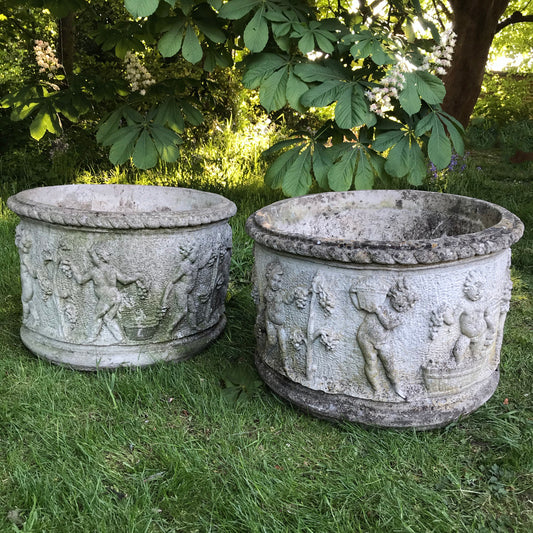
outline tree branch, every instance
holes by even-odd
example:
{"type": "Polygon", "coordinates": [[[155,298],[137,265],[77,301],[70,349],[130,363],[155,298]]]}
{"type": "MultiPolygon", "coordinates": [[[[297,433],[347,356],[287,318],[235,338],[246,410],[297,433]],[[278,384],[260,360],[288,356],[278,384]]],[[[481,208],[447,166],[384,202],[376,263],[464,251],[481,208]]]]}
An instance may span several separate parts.
{"type": "Polygon", "coordinates": [[[523,15],[520,11],[515,11],[512,15],[498,24],[496,28],[496,33],[500,31],[504,28],[510,25],[522,22],[533,22],[533,15],[523,15]]]}
{"type": "Polygon", "coordinates": [[[372,8],[368,6],[366,0],[361,0],[359,3],[359,9],[358,9],[363,18],[371,18],[372,16],[372,8]]]}
{"type": "Polygon", "coordinates": [[[453,14],[441,0],[432,0],[433,5],[436,12],[440,24],[443,29],[445,28],[445,24],[443,22],[441,18],[441,11],[447,19],[451,21],[453,20],[453,14]]]}

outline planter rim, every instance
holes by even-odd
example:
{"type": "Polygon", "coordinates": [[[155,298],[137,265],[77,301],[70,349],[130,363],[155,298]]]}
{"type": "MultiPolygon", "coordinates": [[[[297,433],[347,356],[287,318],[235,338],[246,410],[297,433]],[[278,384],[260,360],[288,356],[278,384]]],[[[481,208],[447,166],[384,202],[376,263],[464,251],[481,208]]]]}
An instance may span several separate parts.
{"type": "Polygon", "coordinates": [[[34,188],[22,191],[8,198],[7,203],[8,207],[19,216],[57,225],[111,229],[152,229],[186,227],[208,224],[226,220],[236,214],[236,205],[219,194],[185,188],[157,186],[153,185],[105,184],[75,184],[34,188]],[[83,206],[83,198],[87,201],[117,198],[116,206],[102,207],[83,206]],[[120,198],[128,194],[135,208],[119,203],[120,198]],[[151,206],[148,199],[152,196],[156,197],[151,206]],[[79,207],[71,207],[80,198],[79,207]]]}
{"type": "MultiPolygon", "coordinates": [[[[372,190],[367,191],[327,192],[282,200],[261,208],[249,217],[246,224],[246,230],[256,243],[272,249],[300,256],[358,264],[407,265],[432,264],[485,255],[506,249],[519,240],[525,228],[519,218],[501,206],[479,199],[445,193],[405,190],[372,190]],[[426,238],[400,239],[357,239],[332,237],[326,234],[312,235],[297,230],[291,231],[277,223],[280,218],[280,212],[291,213],[298,207],[309,213],[313,206],[319,206],[334,205],[354,208],[357,202],[363,207],[364,202],[374,202],[374,206],[400,210],[404,208],[420,212],[424,204],[430,206],[443,200],[451,218],[460,207],[464,219],[469,214],[471,222],[480,222],[482,213],[495,220],[478,231],[426,238]]],[[[443,212],[434,208],[435,213],[443,212]]]]}

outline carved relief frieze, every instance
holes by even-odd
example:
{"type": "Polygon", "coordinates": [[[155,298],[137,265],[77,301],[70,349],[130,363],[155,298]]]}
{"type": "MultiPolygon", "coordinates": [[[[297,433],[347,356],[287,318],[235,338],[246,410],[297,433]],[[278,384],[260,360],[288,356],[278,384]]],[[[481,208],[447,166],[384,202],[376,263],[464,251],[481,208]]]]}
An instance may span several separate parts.
{"type": "Polygon", "coordinates": [[[30,351],[49,360],[83,370],[149,365],[158,361],[181,360],[195,355],[220,335],[226,324],[224,312],[231,257],[232,231],[228,221],[237,209],[233,203],[219,195],[185,188],[136,185],[84,185],[35,188],[23,191],[8,199],[10,207],[21,219],[15,236],[20,258],[22,286],[22,326],[20,332],[22,341],[30,351]]]}
{"type": "Polygon", "coordinates": [[[150,270],[151,257],[141,253],[131,262],[124,264],[122,245],[114,239],[96,236],[79,241],[78,237],[70,233],[54,239],[42,239],[35,245],[35,237],[21,224],[17,227],[16,242],[20,254],[22,289],[23,322],[27,327],[42,331],[46,335],[69,342],[81,342],[89,344],[121,344],[178,339],[215,324],[222,318],[229,279],[229,267],[231,259],[231,232],[225,231],[215,233],[210,255],[199,254],[201,242],[189,237],[179,239],[175,246],[174,259],[165,257],[159,270],[167,272],[166,279],[149,280],[146,272],[150,270]]]}
{"type": "Polygon", "coordinates": [[[229,282],[229,275],[231,259],[231,241],[226,238],[217,246],[205,258],[198,260],[198,271],[195,288],[197,302],[195,315],[197,327],[202,327],[219,319],[223,310],[229,282]]]}
{"type": "Polygon", "coordinates": [[[432,269],[413,269],[403,273],[393,268],[370,271],[325,268],[314,262],[303,267],[291,258],[264,254],[256,266],[254,295],[258,308],[258,320],[256,327],[258,350],[269,367],[304,387],[328,393],[405,406],[422,400],[440,402],[444,396],[464,394],[472,385],[491,380],[497,364],[502,326],[508,306],[511,285],[498,270],[505,261],[503,256],[495,267],[482,265],[478,268],[466,261],[458,272],[451,268],[440,277],[434,278],[432,269]],[[496,279],[489,292],[487,282],[496,279]]]}
{"type": "Polygon", "coordinates": [[[430,318],[429,317],[430,327],[429,336],[430,340],[435,340],[438,334],[442,327],[452,325],[454,321],[453,311],[447,303],[443,303],[437,308],[431,311],[430,318]]]}
{"type": "Polygon", "coordinates": [[[163,315],[167,315],[170,320],[169,329],[171,336],[180,336],[180,327],[183,321],[188,319],[193,325],[196,321],[197,301],[189,298],[195,284],[198,271],[197,264],[199,247],[193,242],[189,240],[179,245],[180,260],[170,280],[167,284],[164,291],[161,302],[161,310],[163,315]]]}
{"type": "Polygon", "coordinates": [[[265,271],[266,285],[263,296],[264,302],[264,313],[266,339],[267,347],[276,347],[279,351],[280,361],[283,368],[287,371],[287,355],[288,333],[285,328],[286,318],[286,306],[289,302],[287,295],[283,289],[283,280],[284,272],[280,262],[276,261],[268,264],[265,271]]]}
{"type": "Polygon", "coordinates": [[[266,266],[265,273],[266,284],[263,293],[263,310],[260,310],[258,316],[263,318],[265,325],[264,329],[267,347],[277,349],[279,353],[279,364],[285,375],[298,376],[305,380],[312,380],[317,369],[315,347],[317,340],[325,351],[333,351],[339,340],[339,335],[323,322],[330,316],[335,306],[334,298],[328,282],[319,274],[314,275],[308,286],[299,284],[295,287],[287,286],[283,266],[279,261],[273,261],[266,266]],[[302,327],[287,329],[287,318],[295,316],[302,327]]]}
{"type": "Polygon", "coordinates": [[[496,329],[496,325],[493,319],[494,315],[489,304],[482,299],[484,288],[483,278],[476,271],[470,271],[464,283],[463,294],[464,292],[464,305],[458,318],[460,330],[460,334],[455,342],[452,353],[457,363],[460,364],[468,357],[475,359],[483,357],[486,347],[490,345],[493,341],[496,329]]]}
{"type": "Polygon", "coordinates": [[[402,324],[404,320],[403,315],[413,307],[417,300],[417,295],[407,284],[404,278],[400,278],[392,285],[388,287],[376,284],[372,278],[365,278],[352,285],[350,289],[350,295],[355,308],[364,313],[364,317],[356,335],[357,344],[364,359],[364,371],[369,384],[376,393],[382,393],[385,385],[380,373],[381,369],[389,385],[397,396],[406,401],[408,395],[402,388],[396,362],[398,355],[393,352],[390,342],[396,328],[402,324]]]}
{"type": "Polygon", "coordinates": [[[78,321],[79,313],[78,305],[74,296],[76,287],[76,283],[72,276],[72,272],[61,268],[62,262],[72,255],[72,248],[69,243],[64,240],[60,240],[56,248],[45,248],[42,253],[45,273],[46,285],[50,287],[50,291],[55,311],[58,317],[58,326],[60,334],[66,338],[70,339],[78,321]]]}
{"type": "Polygon", "coordinates": [[[103,242],[97,242],[86,252],[90,260],[90,266],[83,270],[78,267],[68,258],[62,259],[59,266],[66,277],[72,277],[78,285],[82,286],[91,282],[96,302],[93,319],[92,330],[89,334],[87,342],[92,343],[98,339],[104,328],[112,335],[117,343],[123,342],[124,338],[123,329],[119,321],[118,315],[123,299],[119,284],[124,286],[136,283],[139,290],[139,296],[142,300],[146,295],[146,288],[143,283],[141,275],[129,276],[121,271],[112,261],[113,253],[109,243],[103,242]]]}
{"type": "Polygon", "coordinates": [[[309,307],[307,321],[305,363],[305,375],[307,379],[311,379],[317,368],[315,361],[315,341],[319,340],[326,350],[332,351],[338,340],[338,336],[334,333],[326,329],[323,324],[325,318],[330,316],[335,306],[335,302],[327,280],[323,277],[322,273],[319,272],[314,275],[309,291],[309,307]]]}
{"type": "Polygon", "coordinates": [[[457,392],[486,377],[495,369],[497,346],[497,338],[501,333],[504,318],[507,311],[507,300],[510,295],[509,282],[503,282],[501,298],[488,291],[483,275],[478,271],[470,270],[464,279],[461,290],[462,294],[458,295],[459,304],[453,310],[447,303],[431,311],[429,339],[437,346],[432,348],[434,353],[443,352],[444,356],[437,360],[430,360],[422,369],[426,388],[432,393],[444,393],[457,392]],[[447,328],[446,334],[441,334],[442,328],[447,328]]]}

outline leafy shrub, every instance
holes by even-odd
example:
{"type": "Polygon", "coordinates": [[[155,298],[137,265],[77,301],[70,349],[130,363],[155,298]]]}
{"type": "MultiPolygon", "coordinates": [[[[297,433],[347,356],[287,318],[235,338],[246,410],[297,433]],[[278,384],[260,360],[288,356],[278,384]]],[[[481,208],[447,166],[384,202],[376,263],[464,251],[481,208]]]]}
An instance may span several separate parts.
{"type": "Polygon", "coordinates": [[[531,131],[533,115],[532,111],[533,101],[533,74],[499,73],[487,72],[484,81],[481,93],[474,110],[470,125],[467,130],[467,139],[470,146],[475,149],[490,149],[496,147],[502,148],[507,152],[518,149],[529,151],[533,145],[533,140],[531,131]]]}
{"type": "MultiPolygon", "coordinates": [[[[49,37],[35,34],[34,47],[47,50],[32,83],[0,99],[0,106],[11,109],[11,119],[29,122],[31,136],[38,141],[49,134],[63,136],[64,125],[94,118],[96,109],[101,120],[96,140],[108,149],[112,165],[132,164],[141,169],[155,168],[159,162],[175,164],[186,141],[202,141],[213,128],[210,117],[222,123],[235,116],[241,92],[234,78],[237,71],[245,88],[259,91],[259,103],[275,119],[280,118],[289,129],[304,129],[269,153],[277,156],[268,180],[271,186],[290,196],[304,194],[316,186],[325,189],[371,188],[390,176],[418,186],[424,181],[427,155],[440,170],[450,163],[452,145],[459,153],[463,150],[462,126],[439,108],[446,92],[440,77],[450,62],[455,37],[451,31],[441,32],[426,18],[418,1],[400,8],[389,4],[387,16],[369,17],[365,24],[339,2],[333,18],[327,10],[314,10],[306,0],[184,2],[129,0],[124,3],[90,2],[92,9],[85,9],[85,0],[43,1],[55,19],[62,19],[71,11],[83,11],[84,21],[78,19],[75,30],[79,35],[74,66],[61,59],[61,38],[54,47],[49,37]],[[300,119],[311,108],[330,108],[333,104],[335,114],[321,127],[308,127],[318,121],[319,113],[306,123],[300,119]],[[415,39],[411,24],[417,18],[428,32],[415,39]],[[399,29],[405,22],[407,35],[399,29]],[[401,23],[394,22],[401,12],[401,23]]],[[[58,27],[60,35],[69,35],[64,26],[58,27]]]]}
{"type": "Polygon", "coordinates": [[[473,112],[473,117],[482,118],[490,122],[500,125],[513,121],[525,120],[533,117],[532,107],[533,103],[533,74],[521,74],[486,72],[481,93],[473,112]]]}

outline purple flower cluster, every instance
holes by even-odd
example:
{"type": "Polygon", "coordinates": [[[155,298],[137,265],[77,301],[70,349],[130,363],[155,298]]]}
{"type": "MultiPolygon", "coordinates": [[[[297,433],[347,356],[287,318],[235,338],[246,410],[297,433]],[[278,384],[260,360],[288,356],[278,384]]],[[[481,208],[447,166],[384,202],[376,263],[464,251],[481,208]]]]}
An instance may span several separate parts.
{"type": "MultiPolygon", "coordinates": [[[[436,181],[440,178],[442,178],[449,172],[462,172],[466,169],[469,153],[467,152],[462,156],[454,152],[451,157],[451,160],[448,166],[444,170],[439,171],[432,161],[428,166],[428,171],[434,181],[436,181]]],[[[481,167],[477,167],[477,170],[481,170],[481,167]]]]}

